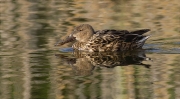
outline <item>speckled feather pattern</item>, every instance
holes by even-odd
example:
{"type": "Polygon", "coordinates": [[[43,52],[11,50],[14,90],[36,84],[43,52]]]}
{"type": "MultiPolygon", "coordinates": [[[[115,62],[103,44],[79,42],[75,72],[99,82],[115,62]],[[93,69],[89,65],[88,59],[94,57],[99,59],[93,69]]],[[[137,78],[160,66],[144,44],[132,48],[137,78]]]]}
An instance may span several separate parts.
{"type": "Polygon", "coordinates": [[[149,29],[145,29],[143,30],[139,30],[130,32],[126,30],[102,30],[96,31],[94,35],[90,38],[88,42],[85,43],[81,42],[76,42],[73,46],[74,49],[83,50],[87,50],[92,52],[99,51],[119,51],[128,50],[139,49],[143,46],[145,41],[141,42],[138,42],[138,41],[147,36],[140,35],[142,34],[148,31],[149,31],[149,29]]]}

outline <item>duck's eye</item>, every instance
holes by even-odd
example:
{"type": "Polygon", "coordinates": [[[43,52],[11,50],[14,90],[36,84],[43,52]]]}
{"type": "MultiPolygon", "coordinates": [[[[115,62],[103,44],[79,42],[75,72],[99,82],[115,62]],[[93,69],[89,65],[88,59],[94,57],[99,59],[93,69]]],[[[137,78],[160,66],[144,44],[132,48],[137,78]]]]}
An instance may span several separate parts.
{"type": "Polygon", "coordinates": [[[81,31],[82,31],[82,29],[78,30],[81,31]]]}

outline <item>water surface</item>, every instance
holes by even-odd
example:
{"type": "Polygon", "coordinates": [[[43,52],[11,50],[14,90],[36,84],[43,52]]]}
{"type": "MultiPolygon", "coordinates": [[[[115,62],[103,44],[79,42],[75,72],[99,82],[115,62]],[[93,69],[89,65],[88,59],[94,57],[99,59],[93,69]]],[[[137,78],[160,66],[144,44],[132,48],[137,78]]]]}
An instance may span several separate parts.
{"type": "Polygon", "coordinates": [[[0,25],[1,40],[0,43],[0,97],[3,99],[132,99],[179,99],[180,97],[180,46],[180,7],[179,0],[168,1],[156,0],[125,0],[118,1],[114,0],[103,0],[99,1],[95,0],[88,1],[84,0],[77,1],[73,0],[50,0],[46,1],[38,0],[21,0],[9,1],[3,0],[0,4],[1,8],[0,25]],[[95,30],[104,29],[124,29],[133,30],[145,28],[151,29],[151,31],[146,34],[151,36],[146,43],[143,50],[135,52],[105,53],[86,53],[67,51],[60,51],[61,48],[68,48],[73,44],[68,44],[61,47],[54,47],[54,44],[60,39],[62,39],[71,33],[72,29],[79,24],[86,24],[84,23],[93,25],[95,30]]]}

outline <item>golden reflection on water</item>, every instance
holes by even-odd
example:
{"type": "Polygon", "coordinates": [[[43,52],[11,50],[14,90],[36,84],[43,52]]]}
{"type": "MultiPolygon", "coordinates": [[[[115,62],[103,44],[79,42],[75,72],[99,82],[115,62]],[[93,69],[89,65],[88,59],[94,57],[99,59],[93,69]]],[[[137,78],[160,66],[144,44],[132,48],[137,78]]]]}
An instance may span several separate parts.
{"type": "Polygon", "coordinates": [[[26,0],[11,1],[5,0],[1,0],[0,7],[0,25],[1,41],[0,50],[1,48],[0,57],[0,97],[3,99],[11,99],[9,98],[20,99],[39,98],[44,99],[48,98],[57,99],[67,98],[68,99],[84,99],[88,98],[117,99],[124,98],[151,99],[155,98],[160,99],[176,99],[180,98],[179,94],[180,92],[180,81],[179,77],[180,65],[180,39],[180,5],[179,0],[168,1],[156,0],[136,0],[134,1],[130,0],[126,1],[122,0],[118,1],[108,0],[95,1],[97,0],[86,1],[84,0],[72,1],[50,0],[46,1],[26,0]],[[96,30],[101,29],[126,29],[130,30],[142,28],[150,28],[152,31],[147,34],[152,36],[147,42],[145,48],[149,49],[146,54],[148,57],[152,58],[153,62],[143,61],[144,64],[150,64],[151,68],[146,68],[142,66],[130,65],[123,67],[118,66],[113,68],[95,68],[93,71],[93,75],[87,76],[80,76],[74,75],[70,66],[55,57],[54,54],[59,53],[57,48],[54,47],[55,42],[61,37],[65,37],[66,33],[70,33],[74,27],[83,23],[87,23],[92,25],[96,30]]]}

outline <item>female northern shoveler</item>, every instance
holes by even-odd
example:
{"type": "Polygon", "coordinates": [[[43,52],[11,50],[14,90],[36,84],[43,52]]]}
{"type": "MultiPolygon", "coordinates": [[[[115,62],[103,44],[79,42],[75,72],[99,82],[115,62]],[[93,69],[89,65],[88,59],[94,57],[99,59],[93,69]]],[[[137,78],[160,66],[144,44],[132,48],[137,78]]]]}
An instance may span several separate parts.
{"type": "Polygon", "coordinates": [[[87,24],[84,24],[77,26],[71,34],[64,40],[55,44],[55,46],[62,45],[66,43],[71,42],[76,40],[72,47],[77,50],[83,50],[92,52],[101,51],[119,51],[130,50],[141,49],[145,42],[150,36],[145,36],[141,34],[143,34],[151,30],[149,29],[143,29],[134,31],[120,30],[102,30],[94,31],[93,27],[91,25],[87,24]]]}

